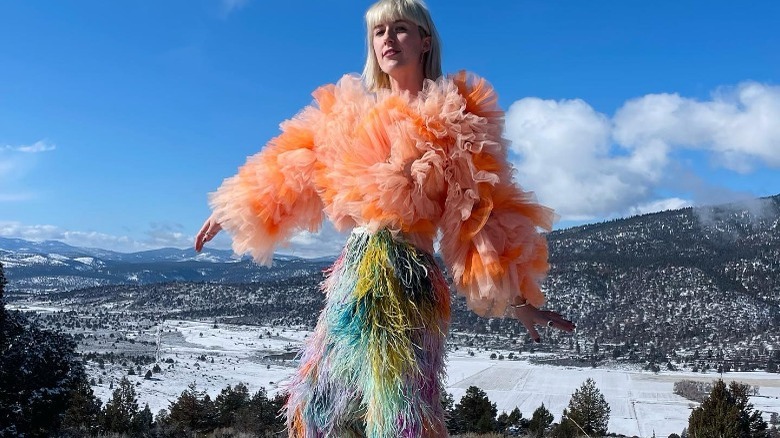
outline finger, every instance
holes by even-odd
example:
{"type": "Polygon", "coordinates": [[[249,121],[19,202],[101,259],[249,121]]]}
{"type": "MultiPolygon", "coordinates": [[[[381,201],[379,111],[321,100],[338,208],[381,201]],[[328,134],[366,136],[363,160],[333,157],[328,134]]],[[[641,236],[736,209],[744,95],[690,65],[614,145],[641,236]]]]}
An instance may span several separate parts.
{"type": "Polygon", "coordinates": [[[209,220],[207,220],[203,225],[199,231],[198,234],[199,236],[207,233],[209,228],[210,228],[211,224],[209,220]]]}
{"type": "Polygon", "coordinates": [[[205,244],[209,239],[209,235],[206,233],[199,233],[196,238],[195,245],[196,252],[200,252],[203,248],[205,244]]]}
{"type": "Polygon", "coordinates": [[[549,311],[543,311],[545,319],[544,325],[565,331],[572,331],[576,328],[575,324],[559,315],[557,312],[549,311]]]}
{"type": "Polygon", "coordinates": [[[521,319],[521,324],[525,327],[529,334],[529,335],[534,342],[540,342],[540,336],[533,323],[530,323],[523,319],[521,319]]]}

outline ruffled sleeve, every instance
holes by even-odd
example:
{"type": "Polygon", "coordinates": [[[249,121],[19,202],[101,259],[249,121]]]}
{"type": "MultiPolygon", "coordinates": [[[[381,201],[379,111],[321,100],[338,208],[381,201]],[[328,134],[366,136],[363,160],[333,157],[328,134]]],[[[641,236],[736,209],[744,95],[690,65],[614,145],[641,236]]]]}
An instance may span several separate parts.
{"type": "Polygon", "coordinates": [[[461,73],[452,79],[464,100],[465,109],[456,129],[455,140],[449,151],[449,161],[445,171],[447,186],[446,206],[442,219],[441,251],[459,293],[465,296],[469,307],[477,314],[487,317],[499,317],[504,315],[509,303],[527,301],[536,306],[543,305],[544,297],[539,285],[549,270],[546,239],[537,229],[550,230],[555,216],[552,210],[536,203],[532,193],[525,192],[513,182],[512,168],[506,157],[507,143],[502,139],[503,113],[498,107],[496,94],[486,81],[461,73]]]}
{"type": "Polygon", "coordinates": [[[210,194],[209,203],[218,222],[233,236],[233,251],[239,254],[250,253],[259,264],[271,265],[274,247],[286,243],[295,232],[302,230],[318,231],[323,218],[323,207],[313,182],[313,174],[317,161],[314,146],[313,128],[321,117],[318,108],[308,107],[292,119],[281,124],[281,134],[270,141],[262,151],[248,158],[236,175],[226,179],[216,192],[210,194]]]}

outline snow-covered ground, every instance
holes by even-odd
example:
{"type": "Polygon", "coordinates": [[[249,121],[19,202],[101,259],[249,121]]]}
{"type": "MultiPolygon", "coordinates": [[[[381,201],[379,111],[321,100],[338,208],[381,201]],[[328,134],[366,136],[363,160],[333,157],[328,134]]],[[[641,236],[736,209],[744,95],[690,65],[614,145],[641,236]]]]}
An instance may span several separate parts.
{"type": "MultiPolygon", "coordinates": [[[[684,379],[713,380],[720,376],[713,374],[670,372],[654,373],[631,370],[562,367],[532,364],[525,360],[491,360],[489,351],[473,351],[472,357],[465,348],[449,354],[447,387],[457,402],[471,385],[481,387],[502,412],[518,407],[527,419],[542,402],[559,419],[573,392],[589,377],[593,379],[611,407],[610,432],[647,437],[680,433],[687,424],[693,402],[673,394],[673,382],[684,379]]],[[[166,408],[193,382],[213,398],[226,386],[244,382],[252,393],[265,386],[270,395],[278,392],[295,369],[295,360],[273,359],[268,356],[296,350],[310,333],[289,328],[227,325],[202,322],[168,320],[161,331],[160,361],[163,371],[147,381],[143,377],[150,365],[141,372],[127,377],[136,384],[140,407],[148,403],[153,413],[166,408]],[[165,363],[169,358],[174,364],[165,363]]],[[[760,395],[750,401],[768,417],[771,412],[780,412],[780,375],[760,372],[724,374],[725,381],[735,380],[760,387],[760,395]]],[[[106,401],[111,397],[109,382],[127,375],[128,366],[107,366],[104,371],[92,363],[89,367],[89,374],[104,381],[94,388],[97,396],[106,401]]]]}
{"type": "MultiPolygon", "coordinates": [[[[508,411],[517,406],[527,419],[543,402],[559,421],[563,409],[567,407],[572,394],[588,378],[592,378],[612,409],[608,431],[631,436],[649,437],[654,435],[661,437],[674,433],[680,434],[687,425],[691,410],[697,404],[673,393],[673,382],[686,379],[713,381],[720,375],[682,372],[651,373],[639,371],[596,368],[580,368],[537,365],[524,361],[500,361],[478,356],[472,357],[457,353],[449,355],[448,388],[457,402],[471,385],[481,387],[501,411],[508,411]]],[[[751,401],[756,408],[763,411],[768,421],[770,412],[780,412],[780,375],[760,372],[728,373],[722,377],[728,382],[734,380],[760,387],[760,396],[752,397],[751,401]]]]}
{"type": "Polygon", "coordinates": [[[189,321],[174,321],[168,320],[161,331],[160,365],[163,371],[153,375],[152,379],[145,379],[144,374],[154,366],[148,365],[134,375],[127,375],[127,371],[133,365],[112,367],[107,364],[105,370],[99,368],[95,362],[88,366],[88,373],[96,379],[102,379],[103,383],[93,387],[95,394],[105,402],[109,400],[113,391],[110,387],[112,379],[115,385],[123,376],[135,383],[141,409],[147,402],[155,415],[162,409],[167,409],[174,400],[194,382],[197,390],[207,392],[213,400],[224,387],[244,382],[252,394],[263,387],[272,395],[279,391],[281,382],[289,378],[295,367],[295,360],[268,359],[268,356],[298,350],[308,333],[287,328],[250,326],[220,325],[215,329],[212,323],[189,321]]]}

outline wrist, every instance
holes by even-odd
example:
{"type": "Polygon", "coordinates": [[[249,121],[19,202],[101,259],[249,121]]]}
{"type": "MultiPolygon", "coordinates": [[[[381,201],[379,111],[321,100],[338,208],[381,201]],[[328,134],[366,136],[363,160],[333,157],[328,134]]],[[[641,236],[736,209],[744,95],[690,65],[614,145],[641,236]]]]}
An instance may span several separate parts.
{"type": "Polygon", "coordinates": [[[516,308],[521,308],[529,305],[528,301],[525,298],[521,297],[517,297],[517,298],[509,303],[509,307],[516,308]]]}

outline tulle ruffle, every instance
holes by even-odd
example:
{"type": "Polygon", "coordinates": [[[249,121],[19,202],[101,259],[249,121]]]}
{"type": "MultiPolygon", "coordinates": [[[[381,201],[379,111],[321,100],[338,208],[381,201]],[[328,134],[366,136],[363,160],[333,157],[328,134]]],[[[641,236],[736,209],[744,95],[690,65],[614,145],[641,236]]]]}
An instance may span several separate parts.
{"type": "Polygon", "coordinates": [[[236,175],[225,180],[219,189],[210,195],[209,202],[218,223],[233,236],[232,248],[238,254],[250,253],[259,264],[270,265],[275,247],[286,242],[296,232],[302,230],[317,231],[321,225],[323,205],[312,182],[317,161],[310,125],[318,122],[319,112],[312,108],[307,108],[294,119],[281,124],[282,134],[270,141],[261,152],[249,158],[236,175]]]}
{"type": "Polygon", "coordinates": [[[372,232],[387,228],[427,252],[432,252],[434,236],[441,230],[441,251],[458,289],[475,312],[484,316],[503,316],[508,303],[524,299],[539,306],[544,299],[538,285],[548,270],[546,241],[536,228],[550,229],[554,214],[513,183],[512,168],[506,157],[507,145],[502,136],[504,118],[493,89],[484,80],[464,73],[426,83],[418,96],[367,92],[357,76],[345,76],[337,84],[321,87],[313,93],[315,104],[282,126],[283,132],[260,153],[249,160],[236,177],[228,179],[210,200],[222,225],[234,234],[234,251],[251,253],[259,262],[268,263],[275,244],[286,241],[297,229],[316,230],[324,211],[337,229],[345,231],[358,225],[372,232]]]}

